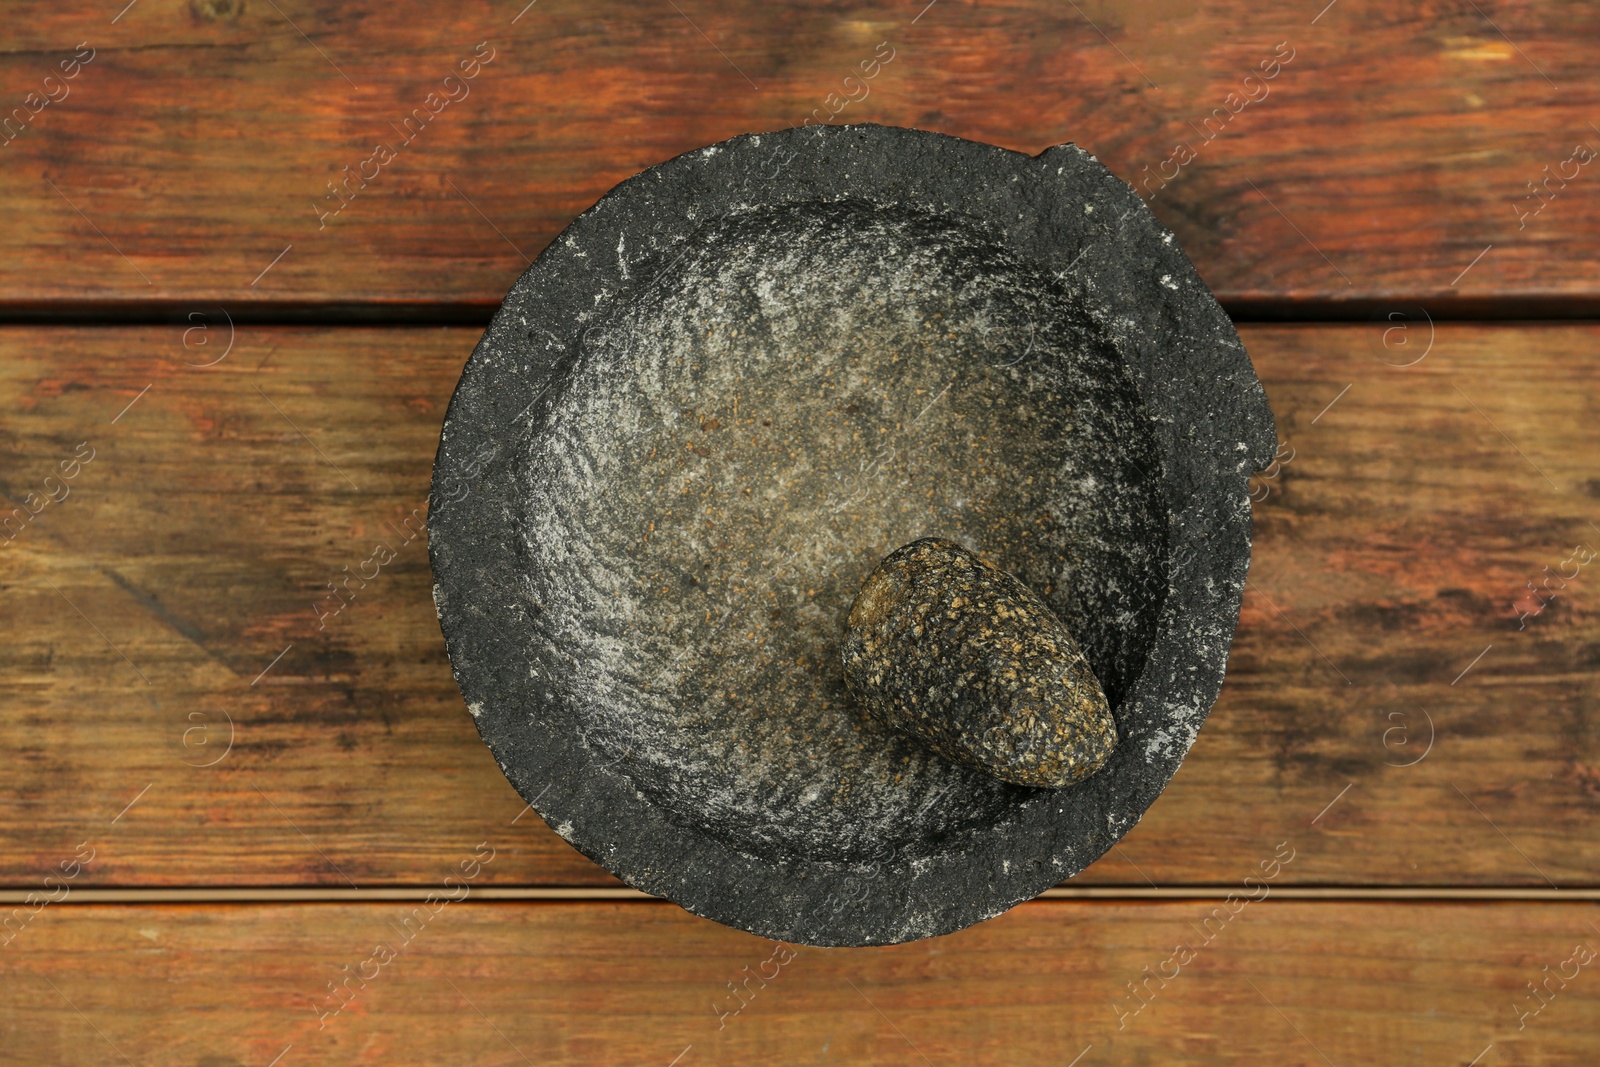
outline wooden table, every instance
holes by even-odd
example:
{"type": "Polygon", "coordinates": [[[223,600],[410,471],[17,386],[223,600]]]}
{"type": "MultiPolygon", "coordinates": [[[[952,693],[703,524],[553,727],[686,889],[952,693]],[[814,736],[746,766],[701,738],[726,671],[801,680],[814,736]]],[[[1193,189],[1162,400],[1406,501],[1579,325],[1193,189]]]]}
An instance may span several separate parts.
{"type": "Polygon", "coordinates": [[[1600,1051],[1600,403],[1593,318],[1600,304],[1600,75],[1593,60],[1600,6],[1566,2],[1433,4],[918,0],[888,3],[506,1],[432,10],[371,2],[115,0],[104,8],[26,0],[8,10],[0,175],[0,604],[0,886],[0,1061],[33,1064],[561,1063],[566,1064],[1577,1064],[1600,1051]],[[831,120],[917,125],[1031,152],[1074,139],[1144,192],[1239,324],[1278,415],[1283,461],[1256,485],[1256,551],[1223,697],[1171,787],[1117,848],[1070,884],[973,930],[892,949],[800,950],[769,979],[773,945],[627,892],[529,815],[477,737],[451,679],[433,610],[421,527],[439,421],[461,366],[502,293],[567,222],[618,180],[684,149],[835,112],[831,120]],[[398,555],[334,617],[312,607],[380,539],[398,555]],[[1262,860],[1292,853],[1264,900],[1227,903],[1262,860]],[[461,900],[426,902],[473,855],[492,855],[461,900]],[[887,55],[866,94],[842,82],[862,61],[887,55]]]}

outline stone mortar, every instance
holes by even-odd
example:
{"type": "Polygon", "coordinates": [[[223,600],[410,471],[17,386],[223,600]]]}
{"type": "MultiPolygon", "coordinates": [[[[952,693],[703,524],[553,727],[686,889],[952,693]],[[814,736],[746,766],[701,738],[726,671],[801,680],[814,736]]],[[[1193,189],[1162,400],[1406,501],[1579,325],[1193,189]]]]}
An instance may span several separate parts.
{"type": "Polygon", "coordinates": [[[822,945],[890,943],[949,932],[996,914],[1087,866],[1132,826],[1177,768],[1220,688],[1249,554],[1248,474],[1269,462],[1277,442],[1263,393],[1232,327],[1172,238],[1127,187],[1074,145],[1030,157],[940,135],[864,125],[745,136],[674,159],[625,182],[572,224],[514,286],[464,371],[442,432],[429,519],[435,597],[456,677],[480,730],[511,782],[560,835],[627,882],[708,917],[773,938],[822,945]],[[838,657],[850,605],[864,578],[892,549],[926,535],[956,539],[1027,583],[1070,628],[1106,691],[1121,742],[1101,772],[1066,790],[1031,790],[947,761],[861,712],[844,685],[838,657]]]}

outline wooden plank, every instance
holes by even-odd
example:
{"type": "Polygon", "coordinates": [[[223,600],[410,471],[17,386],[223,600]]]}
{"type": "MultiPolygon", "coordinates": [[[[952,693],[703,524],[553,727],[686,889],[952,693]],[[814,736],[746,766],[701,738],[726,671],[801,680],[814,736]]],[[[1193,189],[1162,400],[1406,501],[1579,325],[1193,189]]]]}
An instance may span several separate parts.
{"type": "Polygon", "coordinates": [[[1586,3],[1490,3],[1414,9],[1365,0],[1322,3],[1136,0],[1127,4],[894,0],[848,5],[769,0],[646,6],[586,0],[458,4],[426,15],[369,0],[345,4],[145,0],[118,16],[32,0],[10,10],[0,195],[11,208],[0,241],[0,312],[118,305],[123,312],[217,300],[240,312],[264,305],[446,304],[485,313],[537,251],[606,189],[648,165],[739,133],[784,128],[838,109],[833,121],[915,125],[1031,152],[1074,139],[1145,193],[1225,301],[1256,314],[1311,300],[1324,312],[1426,299],[1435,314],[1533,305],[1563,315],[1600,307],[1600,197],[1577,145],[1600,150],[1594,119],[1600,82],[1588,45],[1600,31],[1600,10],[1586,3]],[[446,84],[464,61],[475,77],[446,84]]]}
{"type": "Polygon", "coordinates": [[[866,1064],[1261,1064],[1265,1065],[1593,1063],[1600,1026],[1595,954],[1600,945],[1591,906],[1282,904],[1268,898],[1231,914],[1214,902],[1031,904],[960,934],[892,948],[822,950],[776,945],[657,904],[505,905],[464,902],[421,911],[399,905],[54,907],[39,915],[5,951],[7,978],[0,1014],[7,1055],[31,1064],[201,1063],[205,1064],[416,1063],[866,1064]]]}
{"type": "MultiPolygon", "coordinates": [[[[0,803],[0,885],[33,887],[82,841],[97,850],[79,886],[439,885],[461,851],[487,840],[500,850],[485,885],[615,885],[527,814],[477,737],[450,677],[433,610],[424,547],[395,529],[422,510],[442,412],[475,330],[242,328],[220,363],[224,335],[185,348],[178,328],[0,330],[0,489],[13,505],[40,509],[12,540],[0,535],[0,776],[12,785],[0,803]],[[318,620],[330,583],[370,558],[376,542],[392,543],[397,555],[339,614],[318,620]],[[82,442],[94,457],[59,481],[82,442]]],[[[1600,843],[1589,830],[1600,803],[1600,742],[1590,724],[1597,697],[1596,572],[1591,564],[1536,599],[1525,584],[1562,571],[1576,545],[1598,547],[1593,326],[1498,328],[1444,325],[1406,350],[1371,327],[1247,327],[1243,332],[1278,414],[1285,461],[1258,486],[1257,549],[1224,695],[1183,768],[1140,826],[1081,879],[1087,884],[1235,884],[1276,841],[1300,845],[1285,884],[1600,886],[1600,843]]]]}

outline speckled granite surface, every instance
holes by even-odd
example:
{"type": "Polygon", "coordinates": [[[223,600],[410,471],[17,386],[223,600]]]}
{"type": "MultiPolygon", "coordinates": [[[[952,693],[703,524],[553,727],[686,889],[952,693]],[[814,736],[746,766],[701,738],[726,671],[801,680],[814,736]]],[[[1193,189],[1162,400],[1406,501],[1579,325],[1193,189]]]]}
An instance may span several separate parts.
{"type": "Polygon", "coordinates": [[[841,657],[846,684],[860,707],[891,728],[919,739],[942,756],[1017,785],[1056,789],[1082,781],[1103,767],[1116,745],[1115,723],[1102,688],[1072,636],[1047,605],[1024,584],[955,542],[925,537],[891,552],[868,576],[850,609],[841,657]]]}
{"type": "Polygon", "coordinates": [[[560,835],[628,882],[700,914],[771,937],[822,945],[894,942],[952,931],[1000,912],[1091,863],[1140,817],[1186,753],[1219,688],[1249,555],[1247,473],[1269,461],[1276,440],[1264,396],[1233,329],[1170,236],[1125,185],[1072,145],[1031,157],[938,135],[879,127],[842,127],[745,136],[668,162],[624,183],[577,220],[514,286],[464,371],[442,433],[429,524],[436,599],[457,680],[480,730],[511,781],[560,835]],[[850,604],[863,579],[889,551],[925,535],[958,539],[1022,580],[1068,625],[1103,684],[1121,741],[1099,774],[1062,790],[1011,785],[936,755],[863,712],[846,689],[838,656],[850,604]]]}

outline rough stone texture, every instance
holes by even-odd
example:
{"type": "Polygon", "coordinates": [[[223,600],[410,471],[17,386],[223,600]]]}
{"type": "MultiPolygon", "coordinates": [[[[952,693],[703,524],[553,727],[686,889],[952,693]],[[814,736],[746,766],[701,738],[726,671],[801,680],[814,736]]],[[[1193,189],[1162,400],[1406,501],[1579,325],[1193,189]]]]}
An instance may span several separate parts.
{"type": "Polygon", "coordinates": [[[1162,598],[1166,514],[1152,473],[1160,467],[1135,390],[1106,340],[1049,282],[965,224],[898,206],[846,201],[757,208],[706,222],[671,271],[588,331],[565,393],[552,401],[548,427],[521,452],[520,540],[532,574],[533,633],[560,658],[584,741],[661,808],[769,861],[856,862],[887,846],[906,856],[929,856],[948,835],[995,824],[1021,796],[988,775],[957,766],[860,713],[843,680],[838,651],[850,607],[864,577],[895,547],[923,534],[948,533],[985,545],[1078,625],[1116,691],[1136,674],[1162,598]]]}
{"type": "Polygon", "coordinates": [[[429,528],[436,600],[457,680],[480,730],[509,779],[562,837],[631,884],[706,916],[771,937],[820,945],[895,942],[947,932],[997,914],[1089,864],[1134,823],[1176,769],[1218,692],[1248,560],[1248,473],[1268,463],[1277,443],[1263,394],[1233,329],[1172,239],[1127,187],[1072,145],[1031,157],[939,135],[877,127],[841,127],[744,136],[670,161],[627,181],[574,222],[515,285],[464,370],[441,434],[429,528]],[[1100,773],[1066,790],[1030,790],[950,762],[860,712],[845,688],[838,651],[850,604],[866,575],[894,547],[933,534],[973,544],[1032,588],[1071,630],[1105,689],[1121,741],[1100,773]]]}
{"type": "Polygon", "coordinates": [[[1115,726],[1106,697],[1071,634],[1047,606],[1022,583],[953,541],[927,537],[892,552],[867,578],[852,607],[841,654],[845,679],[864,709],[892,728],[919,738],[941,755],[1017,785],[1056,788],[1081,782],[1104,766],[1116,744],[1115,726]]]}

